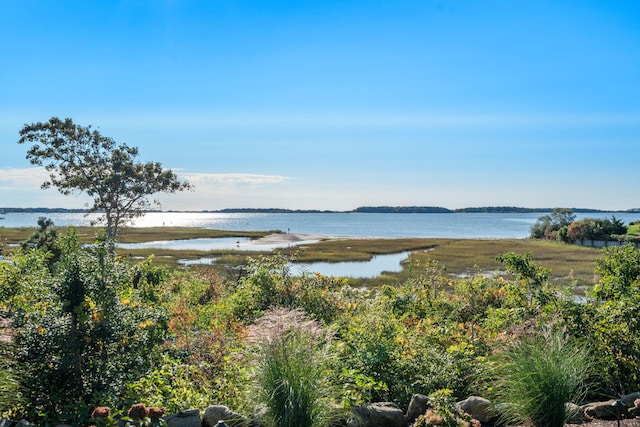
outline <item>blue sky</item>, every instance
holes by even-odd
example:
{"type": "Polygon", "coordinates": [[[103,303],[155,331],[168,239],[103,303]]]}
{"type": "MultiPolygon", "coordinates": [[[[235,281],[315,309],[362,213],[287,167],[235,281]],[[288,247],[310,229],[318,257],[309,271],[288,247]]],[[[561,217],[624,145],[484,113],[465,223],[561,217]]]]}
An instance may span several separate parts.
{"type": "Polygon", "coordinates": [[[83,207],[83,196],[61,196],[54,190],[39,190],[44,175],[25,160],[26,147],[17,144],[18,132],[27,123],[70,117],[78,124],[95,126],[105,135],[140,149],[141,159],[159,161],[195,184],[195,192],[159,196],[163,209],[216,209],[238,207],[347,210],[366,205],[423,205],[453,208],[472,206],[577,207],[619,209],[640,208],[640,2],[523,0],[514,1],[348,0],[299,1],[183,0],[2,0],[0,10],[0,206],[83,207]]]}

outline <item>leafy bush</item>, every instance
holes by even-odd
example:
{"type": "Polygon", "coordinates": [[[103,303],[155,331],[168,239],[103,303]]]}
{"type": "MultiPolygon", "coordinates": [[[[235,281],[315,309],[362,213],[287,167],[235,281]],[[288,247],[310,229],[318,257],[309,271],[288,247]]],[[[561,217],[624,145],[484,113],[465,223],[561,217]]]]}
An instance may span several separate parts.
{"type": "Polygon", "coordinates": [[[595,286],[591,295],[597,300],[591,322],[590,336],[594,350],[598,352],[602,370],[606,373],[611,393],[625,393],[640,386],[640,342],[636,339],[640,331],[640,319],[637,314],[640,310],[640,250],[631,245],[616,247],[603,248],[604,257],[598,260],[596,270],[601,276],[599,283],[595,286]]]}
{"type": "Polygon", "coordinates": [[[290,266],[286,257],[279,255],[270,257],[260,257],[249,261],[247,275],[239,280],[232,292],[217,305],[216,310],[221,316],[249,324],[259,316],[271,307],[284,307],[292,309],[301,309],[314,318],[322,321],[326,324],[334,320],[340,311],[338,300],[340,289],[345,285],[345,281],[316,274],[305,274],[298,276],[291,275],[290,266]]]}
{"type": "Polygon", "coordinates": [[[550,215],[545,215],[538,218],[536,222],[531,228],[531,238],[540,239],[542,238],[554,240],[560,237],[558,235],[560,230],[572,223],[575,219],[575,215],[571,209],[561,208],[555,208],[550,215]]]}
{"type": "Polygon", "coordinates": [[[579,402],[585,391],[585,380],[591,367],[591,359],[587,348],[584,344],[567,340],[563,333],[556,331],[550,333],[527,336],[504,351],[498,364],[496,395],[495,403],[500,407],[502,420],[507,423],[528,423],[536,427],[562,427],[570,415],[567,411],[566,402],[579,402]]]}
{"type": "Polygon", "coordinates": [[[458,311],[451,308],[456,304],[441,297],[441,304],[435,304],[430,307],[410,304],[405,305],[407,300],[421,299],[415,294],[411,297],[411,289],[422,294],[413,282],[408,289],[401,285],[396,288],[386,287],[359,301],[352,312],[344,314],[341,319],[339,356],[343,367],[354,371],[383,385],[372,390],[371,397],[373,401],[390,400],[406,406],[414,393],[428,394],[438,389],[451,388],[457,397],[468,391],[475,381],[480,365],[476,363],[477,355],[473,346],[473,330],[451,318],[458,311]],[[423,315],[416,315],[414,310],[419,306],[423,315]],[[405,308],[397,309],[399,303],[405,308]]]}
{"type": "Polygon", "coordinates": [[[570,241],[583,240],[611,240],[613,235],[621,235],[626,234],[627,228],[622,221],[613,216],[609,219],[587,218],[574,222],[568,226],[567,233],[567,237],[570,241]]]}
{"type": "Polygon", "coordinates": [[[196,408],[205,408],[215,401],[214,391],[210,379],[194,364],[186,364],[168,357],[164,357],[159,367],[152,369],[141,378],[128,383],[122,397],[123,402],[138,402],[153,407],[162,407],[169,413],[177,413],[196,408]]]}
{"type": "MultiPolygon", "coordinates": [[[[36,274],[42,279],[40,291],[46,295],[47,303],[38,310],[20,310],[15,316],[16,333],[15,342],[17,359],[23,369],[19,377],[27,402],[25,416],[35,421],[39,417],[61,421],[72,421],[81,415],[78,408],[85,408],[100,395],[103,404],[110,404],[117,400],[126,383],[140,377],[157,357],[157,346],[164,341],[166,330],[166,317],[159,307],[149,305],[131,282],[132,274],[129,265],[110,254],[106,245],[83,247],[79,245],[75,233],[71,232],[60,240],[61,259],[50,276],[39,276],[43,273],[37,263],[36,274]]],[[[36,296],[35,301],[44,297],[36,296]]]]}
{"type": "Polygon", "coordinates": [[[442,389],[436,391],[432,396],[433,400],[433,404],[431,408],[427,410],[425,414],[420,415],[413,424],[413,427],[433,427],[437,426],[442,427],[469,427],[473,425],[473,427],[480,427],[480,422],[473,419],[468,415],[456,408],[455,402],[452,398],[450,389],[442,389]]]}

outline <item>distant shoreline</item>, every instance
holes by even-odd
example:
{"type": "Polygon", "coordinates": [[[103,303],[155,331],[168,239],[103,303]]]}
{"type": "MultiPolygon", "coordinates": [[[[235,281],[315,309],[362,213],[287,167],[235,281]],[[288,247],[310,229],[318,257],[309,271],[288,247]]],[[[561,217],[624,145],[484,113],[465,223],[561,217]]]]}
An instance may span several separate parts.
{"type": "MultiPolygon", "coordinates": [[[[380,206],[376,207],[359,207],[353,210],[344,211],[322,210],[298,210],[274,208],[232,208],[216,210],[181,211],[175,210],[150,210],[148,213],[154,212],[163,213],[540,213],[551,212],[555,208],[531,208],[503,206],[491,207],[472,207],[456,209],[450,209],[441,207],[419,206],[380,206]]],[[[47,208],[43,207],[28,208],[5,207],[0,209],[0,214],[5,213],[90,213],[88,209],[47,208]]],[[[570,208],[575,213],[640,213],[640,208],[629,209],[625,210],[607,210],[583,208],[570,208]]]]}

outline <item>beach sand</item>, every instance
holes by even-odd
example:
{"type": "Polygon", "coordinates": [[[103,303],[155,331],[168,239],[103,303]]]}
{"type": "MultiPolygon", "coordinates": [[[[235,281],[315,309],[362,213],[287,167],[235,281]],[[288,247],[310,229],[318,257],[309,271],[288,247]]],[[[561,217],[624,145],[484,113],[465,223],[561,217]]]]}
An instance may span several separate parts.
{"type": "Polygon", "coordinates": [[[252,241],[252,244],[269,244],[290,243],[304,241],[310,241],[330,240],[338,239],[335,237],[317,234],[307,234],[285,233],[274,233],[252,241]]]}

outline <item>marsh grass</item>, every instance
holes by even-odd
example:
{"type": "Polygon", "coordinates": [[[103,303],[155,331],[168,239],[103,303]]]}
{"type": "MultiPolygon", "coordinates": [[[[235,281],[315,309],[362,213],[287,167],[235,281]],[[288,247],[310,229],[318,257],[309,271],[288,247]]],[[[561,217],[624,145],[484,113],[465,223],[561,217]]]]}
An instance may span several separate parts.
{"type": "MultiPolygon", "coordinates": [[[[492,272],[500,270],[502,266],[496,259],[496,255],[507,252],[531,253],[533,261],[551,270],[551,280],[560,284],[587,286],[593,285],[598,279],[594,276],[595,260],[601,256],[601,250],[554,242],[525,239],[458,239],[415,238],[411,239],[347,239],[325,240],[315,243],[278,250],[284,254],[293,257],[296,262],[366,262],[376,255],[412,251],[411,260],[405,263],[405,269],[399,273],[384,273],[376,279],[353,279],[354,284],[373,286],[384,283],[401,283],[417,271],[420,265],[426,265],[428,259],[437,261],[450,275],[466,275],[481,272],[492,272]]],[[[120,256],[130,256],[134,260],[142,260],[154,254],[154,264],[175,268],[179,266],[178,261],[182,259],[193,260],[210,257],[219,258],[218,264],[226,266],[239,266],[246,262],[247,257],[258,256],[258,252],[220,250],[207,251],[157,249],[118,250],[120,256]]],[[[152,227],[148,228],[124,228],[120,239],[130,244],[149,241],[196,238],[241,237],[259,238],[272,232],[246,232],[204,229],[187,227],[152,227]]],[[[28,238],[36,229],[32,228],[0,228],[2,243],[17,243],[28,238]]],[[[81,243],[93,242],[98,228],[80,227],[78,231],[81,243]]]]}
{"type": "Polygon", "coordinates": [[[410,251],[426,250],[434,247],[434,239],[409,238],[399,239],[384,238],[376,239],[364,239],[327,239],[316,243],[303,246],[298,246],[279,250],[286,255],[295,256],[296,261],[307,263],[314,262],[350,262],[369,261],[373,256],[378,255],[389,254],[410,251]]]}
{"type": "MultiPolygon", "coordinates": [[[[119,239],[122,243],[137,243],[162,240],[205,238],[240,237],[258,238],[275,233],[280,233],[280,231],[240,231],[207,229],[190,227],[125,227],[120,230],[119,239]]],[[[37,229],[36,227],[22,227],[10,228],[0,227],[0,235],[5,244],[18,243],[30,237],[37,229]]],[[[102,228],[98,227],[75,227],[79,237],[80,243],[88,243],[93,241],[102,228]]],[[[68,227],[53,227],[60,235],[65,233],[68,227]]]]}
{"type": "Polygon", "coordinates": [[[568,412],[566,402],[579,403],[586,392],[585,381],[590,372],[592,361],[586,346],[575,341],[568,340],[560,330],[547,333],[525,337],[505,351],[499,358],[495,402],[500,409],[501,421],[509,425],[523,424],[538,427],[562,427],[573,414],[568,412]]]}
{"type": "Polygon", "coordinates": [[[530,252],[535,263],[551,270],[551,280],[559,285],[592,285],[597,281],[594,276],[595,260],[602,256],[601,251],[597,249],[546,241],[521,239],[434,239],[434,250],[416,253],[411,257],[414,265],[424,264],[427,259],[434,260],[440,265],[445,267],[448,274],[457,275],[467,275],[479,272],[492,272],[502,270],[502,264],[496,260],[496,255],[507,252],[524,253],[530,252]]]}

